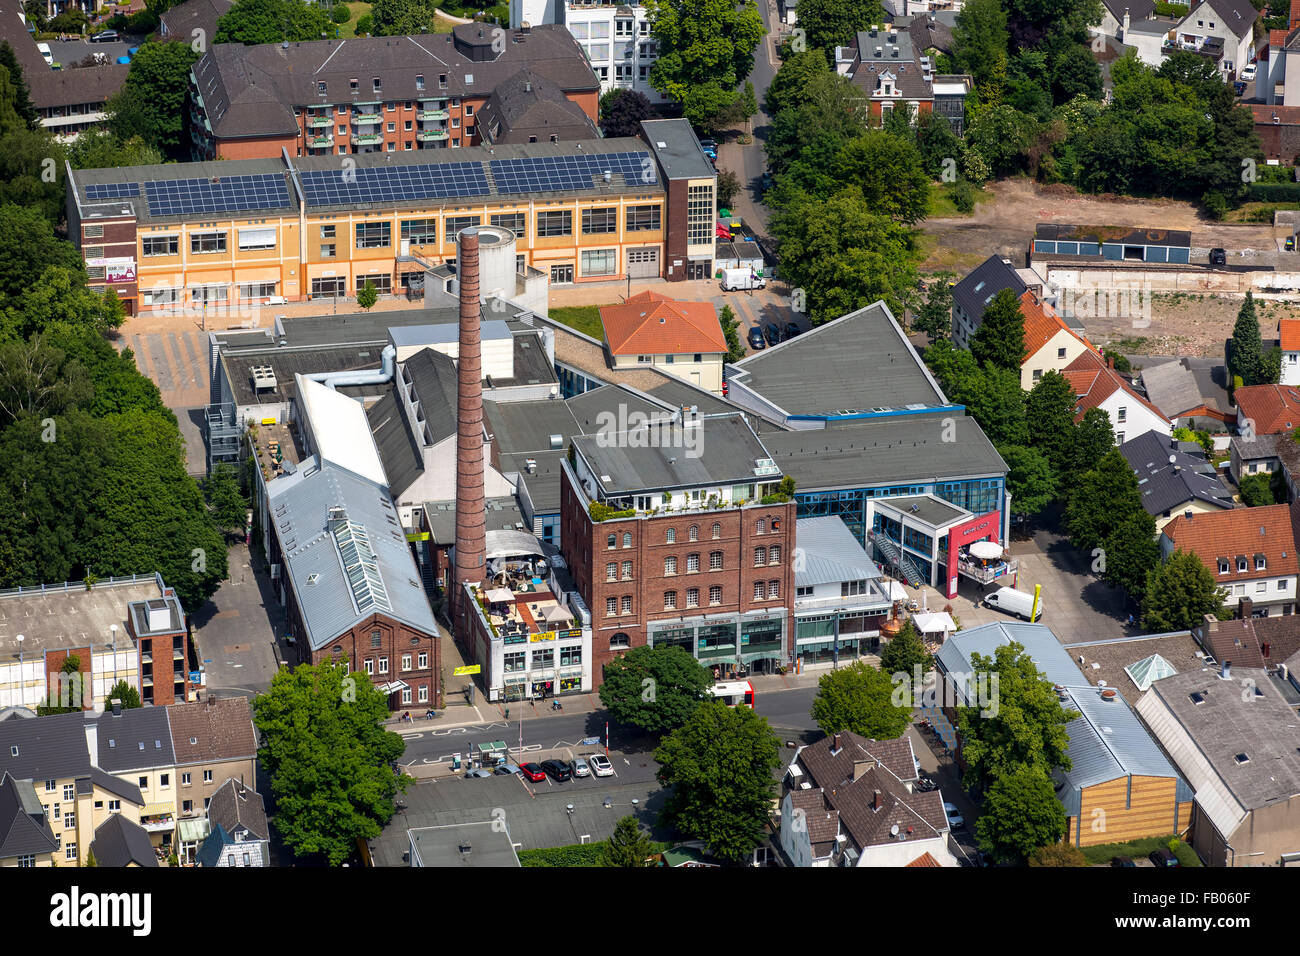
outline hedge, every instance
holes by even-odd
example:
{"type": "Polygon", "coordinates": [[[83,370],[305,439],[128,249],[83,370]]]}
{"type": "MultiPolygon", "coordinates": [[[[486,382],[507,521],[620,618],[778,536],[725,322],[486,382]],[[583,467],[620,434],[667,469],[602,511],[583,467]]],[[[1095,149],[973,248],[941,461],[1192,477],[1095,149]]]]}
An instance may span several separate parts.
{"type": "MultiPolygon", "coordinates": [[[[518,851],[518,856],[522,867],[606,867],[604,852],[606,840],[582,845],[572,845],[561,847],[518,851]]],[[[650,848],[652,855],[664,852],[674,844],[652,842],[650,848]]]]}
{"type": "Polygon", "coordinates": [[[1250,185],[1247,195],[1248,201],[1267,202],[1300,202],[1300,183],[1295,182],[1285,183],[1262,183],[1258,182],[1250,185]]]}

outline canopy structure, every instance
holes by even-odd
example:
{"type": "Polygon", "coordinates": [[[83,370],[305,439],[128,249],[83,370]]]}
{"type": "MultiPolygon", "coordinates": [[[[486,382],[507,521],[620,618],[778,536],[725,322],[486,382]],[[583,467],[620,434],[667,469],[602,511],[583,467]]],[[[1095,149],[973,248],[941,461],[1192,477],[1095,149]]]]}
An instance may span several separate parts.
{"type": "Polygon", "coordinates": [[[972,556],[984,560],[991,560],[1001,558],[1004,553],[1004,548],[1000,545],[988,540],[982,540],[974,543],[970,546],[969,551],[972,556]]]}
{"type": "Polygon", "coordinates": [[[568,623],[573,620],[573,616],[569,610],[561,605],[556,604],[548,607],[543,611],[542,617],[546,624],[555,624],[568,623]]]}
{"type": "Polygon", "coordinates": [[[513,603],[514,599],[514,593],[510,590],[506,588],[496,588],[487,591],[485,597],[488,602],[492,604],[513,603]]]}
{"type": "Polygon", "coordinates": [[[946,636],[956,631],[956,624],[951,615],[945,612],[934,612],[930,613],[918,613],[913,615],[913,621],[918,631],[923,635],[940,634],[946,636]]]}
{"type": "Polygon", "coordinates": [[[485,558],[490,561],[501,558],[540,557],[544,555],[544,551],[538,539],[533,535],[525,531],[500,529],[486,531],[485,538],[486,553],[485,558]]]}
{"type": "Polygon", "coordinates": [[[886,589],[888,600],[893,601],[904,601],[908,600],[908,594],[905,588],[897,582],[889,580],[886,584],[886,589]]]}

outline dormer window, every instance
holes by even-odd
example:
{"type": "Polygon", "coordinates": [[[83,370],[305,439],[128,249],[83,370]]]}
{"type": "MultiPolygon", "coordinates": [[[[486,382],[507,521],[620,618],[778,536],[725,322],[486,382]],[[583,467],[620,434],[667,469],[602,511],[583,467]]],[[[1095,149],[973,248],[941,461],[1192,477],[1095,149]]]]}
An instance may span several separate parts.
{"type": "Polygon", "coordinates": [[[1225,574],[1229,573],[1229,561],[1225,558],[1220,558],[1218,561],[1218,572],[1221,574],[1225,574]]]}
{"type": "Polygon", "coordinates": [[[1261,555],[1255,555],[1255,570],[1265,570],[1267,565],[1265,556],[1261,555]]]}
{"type": "Polygon", "coordinates": [[[1243,557],[1237,558],[1237,568],[1238,572],[1246,572],[1248,569],[1248,561],[1243,557]]]}

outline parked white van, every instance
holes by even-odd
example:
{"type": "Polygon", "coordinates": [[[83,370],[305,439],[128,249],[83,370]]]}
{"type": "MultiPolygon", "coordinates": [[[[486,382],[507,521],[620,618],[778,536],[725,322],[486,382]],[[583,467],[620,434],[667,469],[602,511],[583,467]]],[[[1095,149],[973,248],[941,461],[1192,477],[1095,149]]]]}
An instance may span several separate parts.
{"type": "MultiPolygon", "coordinates": [[[[997,609],[1028,621],[1033,607],[1034,595],[1008,587],[1003,587],[986,595],[983,602],[988,607],[997,609]]],[[[1040,620],[1044,609],[1041,599],[1034,615],[1034,621],[1040,620]]]]}

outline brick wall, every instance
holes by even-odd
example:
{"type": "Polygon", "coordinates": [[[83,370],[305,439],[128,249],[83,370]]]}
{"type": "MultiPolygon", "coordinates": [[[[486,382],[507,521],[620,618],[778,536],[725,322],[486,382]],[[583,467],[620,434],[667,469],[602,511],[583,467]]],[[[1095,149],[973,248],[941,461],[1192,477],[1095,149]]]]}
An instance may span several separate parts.
{"type": "Polygon", "coordinates": [[[376,614],[355,625],[320,649],[312,649],[305,639],[305,632],[295,620],[294,630],[301,642],[304,662],[315,664],[324,662],[347,663],[351,673],[364,672],[367,658],[373,662],[372,683],[378,684],[399,680],[406,682],[412,691],[410,703],[402,703],[400,690],[390,698],[390,706],[397,710],[441,706],[438,690],[438,682],[441,669],[440,643],[436,638],[382,615],[376,614]],[[429,699],[423,703],[419,699],[418,690],[422,685],[429,689],[429,699]],[[411,670],[403,670],[401,665],[402,656],[410,654],[411,670]],[[418,667],[420,653],[428,654],[428,667],[418,667]],[[380,673],[380,658],[387,658],[388,668],[386,673],[380,673]],[[372,636],[375,631],[379,634],[378,644],[372,636]]]}

